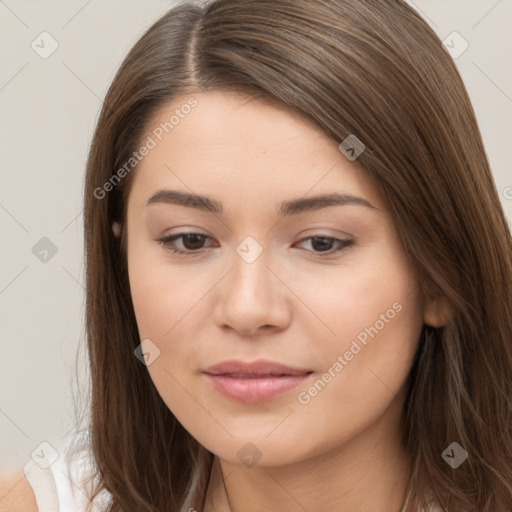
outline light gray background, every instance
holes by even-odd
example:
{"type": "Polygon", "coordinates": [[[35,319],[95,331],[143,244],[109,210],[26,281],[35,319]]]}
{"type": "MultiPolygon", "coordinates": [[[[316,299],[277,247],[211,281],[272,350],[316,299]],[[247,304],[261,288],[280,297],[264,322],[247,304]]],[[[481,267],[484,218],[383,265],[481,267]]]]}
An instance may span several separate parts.
{"type": "MultiPolygon", "coordinates": [[[[0,129],[1,153],[0,224],[1,228],[0,279],[1,348],[0,369],[0,471],[22,468],[42,440],[57,448],[64,434],[74,427],[73,399],[77,391],[74,380],[85,380],[83,330],[84,292],[82,226],[82,191],[86,156],[103,97],[122,59],[146,28],[173,5],[173,1],[77,0],[64,2],[0,0],[0,42],[2,49],[0,72],[0,129]],[[30,46],[46,30],[58,43],[58,49],[46,59],[41,58],[30,46]],[[33,254],[32,248],[42,237],[48,237],[57,248],[57,253],[44,263],[33,254]],[[75,359],[81,339],[81,364],[76,368],[75,359]]],[[[512,126],[512,0],[409,0],[410,4],[417,9],[443,40],[456,30],[469,44],[469,48],[455,60],[471,96],[505,211],[512,218],[511,130],[512,126]]]]}

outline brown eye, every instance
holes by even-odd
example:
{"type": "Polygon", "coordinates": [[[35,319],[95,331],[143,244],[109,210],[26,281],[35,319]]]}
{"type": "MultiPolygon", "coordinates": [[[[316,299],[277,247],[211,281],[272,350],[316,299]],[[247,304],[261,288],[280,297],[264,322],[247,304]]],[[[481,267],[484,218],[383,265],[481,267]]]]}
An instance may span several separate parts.
{"type": "Polygon", "coordinates": [[[307,241],[311,241],[311,248],[314,250],[311,252],[321,255],[324,253],[327,255],[331,255],[353,245],[354,241],[349,239],[343,240],[333,237],[317,236],[304,238],[301,242],[307,241]],[[338,248],[332,250],[333,246],[338,248]]]}
{"type": "Polygon", "coordinates": [[[191,254],[199,252],[203,247],[204,241],[211,237],[198,233],[180,233],[175,235],[174,235],[158,240],[165,248],[170,250],[175,253],[186,254],[191,254]],[[176,246],[175,240],[182,239],[182,248],[176,246]]]}

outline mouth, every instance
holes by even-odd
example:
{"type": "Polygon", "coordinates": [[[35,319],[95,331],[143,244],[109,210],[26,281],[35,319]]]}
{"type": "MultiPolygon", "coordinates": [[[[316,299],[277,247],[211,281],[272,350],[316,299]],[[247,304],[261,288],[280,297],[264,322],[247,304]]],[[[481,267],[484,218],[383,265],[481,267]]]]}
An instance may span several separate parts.
{"type": "Polygon", "coordinates": [[[312,370],[291,367],[272,361],[259,360],[251,363],[236,361],[227,361],[207,368],[203,372],[210,383],[217,392],[232,400],[244,403],[256,403],[266,401],[280,396],[303,383],[313,372],[312,370]]]}

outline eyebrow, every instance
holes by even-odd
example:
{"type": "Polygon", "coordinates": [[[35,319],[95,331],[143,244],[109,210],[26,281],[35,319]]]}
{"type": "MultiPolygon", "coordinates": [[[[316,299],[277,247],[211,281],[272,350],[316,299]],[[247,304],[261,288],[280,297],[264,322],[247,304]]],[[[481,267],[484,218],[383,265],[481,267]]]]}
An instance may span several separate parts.
{"type": "MultiPolygon", "coordinates": [[[[377,210],[376,208],[363,198],[347,194],[331,193],[306,198],[302,198],[285,201],[280,206],[278,210],[279,216],[288,216],[321,209],[334,206],[353,205],[362,206],[377,210]]],[[[206,196],[171,190],[159,190],[148,199],[146,206],[153,204],[174,204],[196,209],[198,210],[221,215],[224,213],[222,203],[206,196]]]]}

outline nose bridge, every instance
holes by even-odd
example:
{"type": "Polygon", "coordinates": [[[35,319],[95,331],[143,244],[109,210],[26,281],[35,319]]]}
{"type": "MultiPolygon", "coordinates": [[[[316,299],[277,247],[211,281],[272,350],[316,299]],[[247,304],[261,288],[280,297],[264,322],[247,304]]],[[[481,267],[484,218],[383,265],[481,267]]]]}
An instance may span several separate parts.
{"type": "Polygon", "coordinates": [[[227,325],[241,332],[247,333],[255,331],[259,326],[283,326],[288,318],[288,314],[285,296],[286,290],[268,267],[273,267],[270,251],[266,249],[252,237],[246,237],[237,247],[230,262],[231,269],[221,287],[216,308],[216,320],[219,325],[227,325]]]}
{"type": "Polygon", "coordinates": [[[235,253],[232,259],[233,268],[230,279],[232,288],[231,293],[240,294],[245,298],[253,300],[262,300],[271,301],[272,288],[275,283],[271,282],[273,277],[267,267],[271,265],[271,257],[270,250],[266,249],[252,236],[247,236],[236,248],[235,253]]]}

